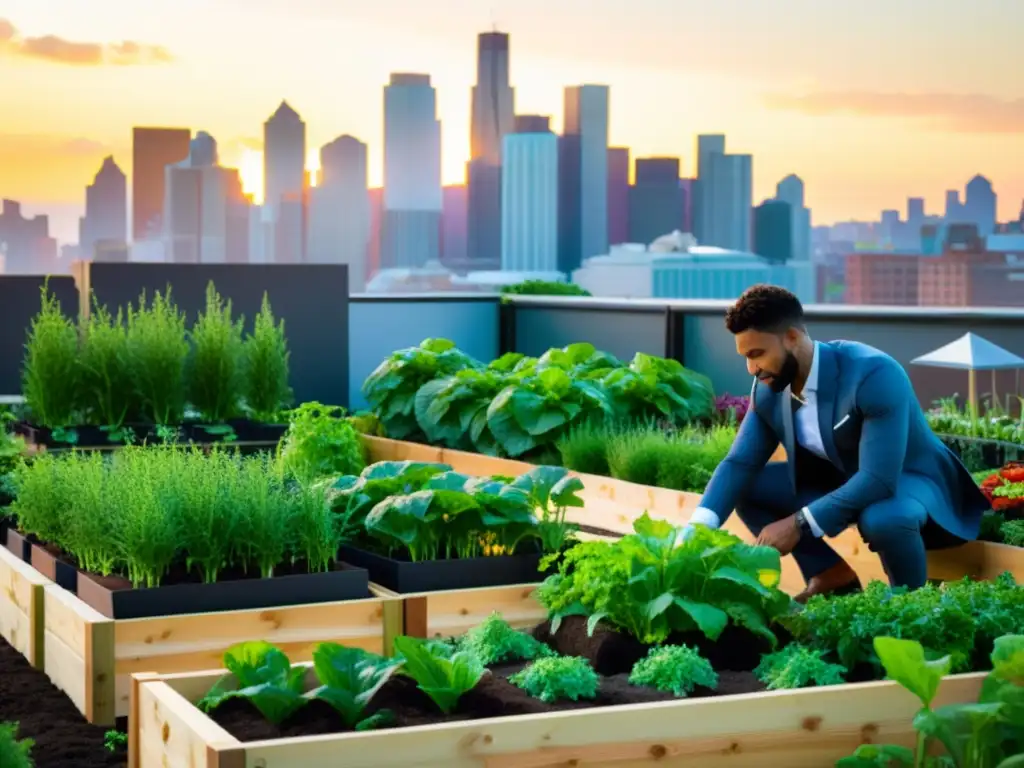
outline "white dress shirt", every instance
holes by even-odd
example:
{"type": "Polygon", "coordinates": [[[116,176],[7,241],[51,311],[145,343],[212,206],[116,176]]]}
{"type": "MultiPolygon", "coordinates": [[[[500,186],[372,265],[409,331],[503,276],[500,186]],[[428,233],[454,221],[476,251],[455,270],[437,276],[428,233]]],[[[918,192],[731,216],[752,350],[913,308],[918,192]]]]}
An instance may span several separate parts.
{"type": "MultiPolygon", "coordinates": [[[[811,366],[801,396],[791,395],[803,404],[794,414],[795,440],[805,449],[830,462],[825,450],[819,424],[817,395],[819,372],[819,344],[815,342],[811,366]]],[[[688,523],[700,523],[712,528],[718,528],[721,522],[717,513],[705,507],[697,507],[688,523]]],[[[825,534],[813,517],[808,508],[804,507],[803,512],[815,537],[820,537],[825,534]]],[[[794,457],[787,456],[787,461],[793,461],[794,457]]],[[[748,418],[757,416],[748,415],[748,418]]]]}

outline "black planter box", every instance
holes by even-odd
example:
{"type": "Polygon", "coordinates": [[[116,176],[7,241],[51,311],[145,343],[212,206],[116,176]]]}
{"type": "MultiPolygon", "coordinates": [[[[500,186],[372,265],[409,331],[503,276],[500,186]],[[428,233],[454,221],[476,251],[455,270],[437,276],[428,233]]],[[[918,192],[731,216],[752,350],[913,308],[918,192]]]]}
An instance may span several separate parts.
{"type": "Polygon", "coordinates": [[[537,583],[546,575],[538,570],[542,553],[413,562],[395,559],[350,546],[342,546],[339,558],[346,563],[368,570],[370,581],[401,594],[537,583]]]}
{"type": "Polygon", "coordinates": [[[77,568],[56,556],[37,543],[31,544],[30,563],[38,572],[72,594],[77,593],[79,574],[77,568]]]}
{"type": "Polygon", "coordinates": [[[152,588],[111,588],[109,580],[79,573],[77,596],[105,616],[115,619],[134,619],[187,614],[275,608],[370,598],[369,575],[365,569],[345,567],[339,570],[320,573],[278,576],[267,579],[244,579],[206,584],[183,584],[152,588]]]}
{"type": "MultiPolygon", "coordinates": [[[[110,432],[99,427],[88,425],[80,425],[67,428],[76,432],[77,440],[73,443],[55,440],[51,429],[22,422],[15,425],[14,432],[25,438],[28,444],[51,449],[66,449],[70,448],[87,449],[108,448],[123,445],[123,441],[110,439],[110,432]]],[[[134,434],[134,443],[157,442],[155,429],[152,425],[140,424],[126,424],[125,427],[131,429],[134,434]]]]}
{"type": "Polygon", "coordinates": [[[5,525],[6,529],[3,533],[4,538],[3,541],[4,546],[16,556],[26,563],[30,563],[31,555],[31,543],[28,538],[18,532],[14,526],[13,522],[8,519],[5,525]]]}

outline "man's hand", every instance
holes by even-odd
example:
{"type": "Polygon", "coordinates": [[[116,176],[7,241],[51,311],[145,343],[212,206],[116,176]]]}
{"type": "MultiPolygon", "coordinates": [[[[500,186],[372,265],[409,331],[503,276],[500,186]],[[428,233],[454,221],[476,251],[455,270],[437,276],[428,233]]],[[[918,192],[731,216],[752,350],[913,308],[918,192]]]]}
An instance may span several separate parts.
{"type": "Polygon", "coordinates": [[[770,524],[763,528],[757,540],[758,545],[774,547],[783,556],[790,554],[800,541],[801,537],[801,531],[795,514],[770,524]]]}

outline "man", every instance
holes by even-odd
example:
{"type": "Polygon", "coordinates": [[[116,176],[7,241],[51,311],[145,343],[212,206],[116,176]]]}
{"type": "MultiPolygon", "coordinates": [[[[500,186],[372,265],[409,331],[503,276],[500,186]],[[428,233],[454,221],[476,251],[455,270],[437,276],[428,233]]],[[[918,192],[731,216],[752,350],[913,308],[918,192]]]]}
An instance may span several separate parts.
{"type": "Polygon", "coordinates": [[[825,541],[855,524],[869,547],[879,555],[892,586],[922,587],[926,580],[926,548],[955,546],[977,537],[981,515],[990,506],[963,465],[929,428],[904,369],[887,354],[866,345],[849,341],[814,342],[807,333],[801,303],[792,293],[775,286],[759,285],[749,288],[729,310],[725,322],[754,379],[750,407],[727,458],[717,468],[690,522],[718,527],[734,508],[760,544],[774,547],[783,555],[793,553],[808,586],[797,598],[801,603],[814,594],[851,592],[861,588],[855,572],[825,541]],[[787,451],[786,463],[768,463],[780,441],[787,451]]]}

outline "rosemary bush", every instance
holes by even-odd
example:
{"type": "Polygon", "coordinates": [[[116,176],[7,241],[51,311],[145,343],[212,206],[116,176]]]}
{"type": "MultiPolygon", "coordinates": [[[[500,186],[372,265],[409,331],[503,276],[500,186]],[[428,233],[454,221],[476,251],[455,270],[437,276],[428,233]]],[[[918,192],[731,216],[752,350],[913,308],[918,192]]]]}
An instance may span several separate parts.
{"type": "Polygon", "coordinates": [[[255,318],[253,332],[245,339],[243,352],[245,369],[244,386],[244,397],[251,416],[255,420],[268,423],[278,421],[281,417],[281,410],[289,406],[292,400],[292,391],[289,385],[289,353],[284,328],[284,321],[276,322],[270,304],[268,295],[264,293],[260,312],[255,318]]]}
{"type": "Polygon", "coordinates": [[[192,350],[187,371],[187,389],[191,404],[205,421],[216,425],[239,415],[243,383],[243,318],[233,319],[231,301],[224,301],[211,282],[207,285],[205,310],[199,316],[191,331],[192,350]]]}
{"type": "Polygon", "coordinates": [[[156,425],[170,425],[181,423],[185,406],[185,370],[190,347],[185,333],[185,319],[171,299],[171,292],[169,287],[166,294],[155,293],[151,304],[147,308],[145,293],[141,295],[138,307],[128,309],[127,338],[131,370],[142,404],[143,416],[156,425]]]}
{"type": "Polygon", "coordinates": [[[87,421],[106,427],[112,438],[121,437],[120,431],[128,416],[137,414],[138,408],[129,357],[128,339],[123,310],[118,310],[116,316],[94,301],[94,306],[87,319],[80,320],[81,349],[79,356],[82,405],[87,421]]]}
{"type": "Polygon", "coordinates": [[[75,323],[63,314],[60,303],[49,291],[48,285],[44,283],[41,289],[41,309],[30,325],[22,374],[22,392],[35,423],[54,430],[70,427],[74,424],[80,391],[78,358],[79,338],[75,323]]]}

